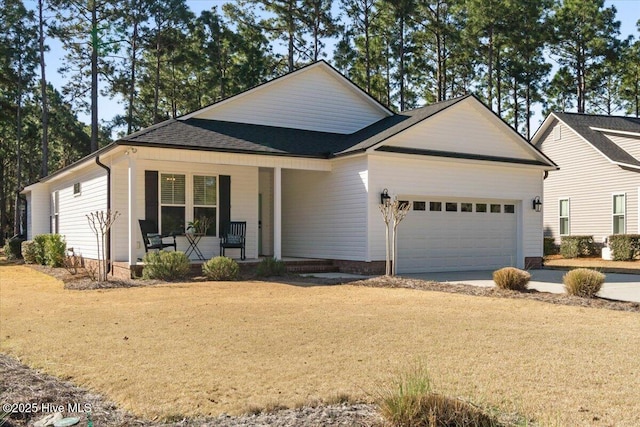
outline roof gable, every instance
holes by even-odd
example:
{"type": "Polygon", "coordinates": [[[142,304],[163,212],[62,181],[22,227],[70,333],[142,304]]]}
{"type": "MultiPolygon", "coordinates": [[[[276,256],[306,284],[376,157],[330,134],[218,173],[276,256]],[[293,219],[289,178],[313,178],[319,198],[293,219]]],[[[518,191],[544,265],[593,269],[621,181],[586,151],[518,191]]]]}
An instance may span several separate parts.
{"type": "Polygon", "coordinates": [[[200,119],[224,121],[333,133],[350,134],[394,114],[376,101],[324,61],[320,61],[313,64],[227,99],[182,117],[178,120],[200,119]]]}
{"type": "MultiPolygon", "coordinates": [[[[553,163],[496,115],[474,96],[467,96],[449,101],[445,107],[423,118],[420,109],[414,112],[414,117],[420,118],[414,125],[405,129],[387,140],[378,148],[382,151],[409,152],[422,153],[426,155],[437,155],[441,153],[447,157],[461,157],[473,159],[484,159],[492,161],[499,159],[510,162],[528,164],[542,164],[555,167],[553,163]]],[[[431,107],[437,106],[444,103],[438,103],[431,107]]]]}
{"type": "Polygon", "coordinates": [[[620,116],[609,116],[572,113],[551,113],[545,120],[533,137],[532,142],[539,147],[545,140],[545,136],[558,120],[603,156],[609,162],[625,167],[640,169],[640,150],[633,149],[631,140],[636,139],[640,145],[640,118],[636,118],[620,116]],[[625,134],[628,138],[618,136],[625,134]]]}

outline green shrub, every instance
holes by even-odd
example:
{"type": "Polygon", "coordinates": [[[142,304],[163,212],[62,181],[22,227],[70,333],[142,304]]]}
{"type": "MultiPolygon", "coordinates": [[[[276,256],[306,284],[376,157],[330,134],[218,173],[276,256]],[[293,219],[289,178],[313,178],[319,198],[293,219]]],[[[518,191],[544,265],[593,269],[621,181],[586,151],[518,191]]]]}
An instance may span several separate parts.
{"type": "Polygon", "coordinates": [[[574,258],[582,256],[592,256],[597,254],[597,252],[593,236],[561,236],[560,254],[565,258],[574,258]]]}
{"type": "Polygon", "coordinates": [[[51,234],[47,236],[44,247],[45,261],[47,266],[54,267],[63,267],[66,254],[66,243],[62,235],[58,234],[51,234]]]}
{"type": "Polygon", "coordinates": [[[531,277],[530,273],[513,267],[507,267],[497,270],[493,274],[493,280],[498,288],[519,291],[523,291],[527,289],[527,285],[531,277]]]}
{"type": "Polygon", "coordinates": [[[144,264],[143,275],[143,279],[176,280],[182,278],[188,274],[190,270],[190,261],[183,251],[160,251],[158,252],[150,252],[145,255],[143,259],[144,264]]]}
{"type": "Polygon", "coordinates": [[[591,298],[595,296],[600,290],[605,280],[606,276],[598,271],[584,268],[579,268],[570,271],[565,274],[563,278],[563,281],[566,292],[570,295],[591,298]]]}
{"type": "Polygon", "coordinates": [[[275,258],[265,258],[258,264],[257,271],[257,275],[260,277],[283,276],[286,272],[286,264],[282,261],[275,258]]]}
{"type": "Polygon", "coordinates": [[[37,264],[44,265],[46,264],[45,251],[45,245],[49,235],[47,234],[43,234],[39,235],[36,235],[33,240],[34,240],[36,248],[35,249],[35,261],[37,264]]]}
{"type": "Polygon", "coordinates": [[[543,255],[545,256],[558,254],[558,248],[556,244],[555,243],[555,238],[551,237],[544,237],[543,245],[543,255]]]}
{"type": "Polygon", "coordinates": [[[38,251],[37,243],[33,240],[28,240],[22,242],[21,246],[22,254],[24,261],[28,264],[32,264],[37,263],[37,249],[38,251]]]}
{"type": "Polygon", "coordinates": [[[222,281],[235,280],[239,273],[239,266],[237,262],[229,257],[219,256],[209,260],[202,265],[203,274],[210,280],[222,281]]]}
{"type": "Polygon", "coordinates": [[[5,255],[8,260],[13,260],[22,258],[21,246],[24,239],[17,237],[13,237],[6,240],[4,248],[5,255]]]}
{"type": "Polygon", "coordinates": [[[461,400],[447,397],[432,391],[430,381],[427,374],[416,371],[402,376],[393,386],[383,391],[379,404],[381,416],[392,426],[421,426],[428,427],[435,426],[439,427],[460,426],[491,427],[499,425],[497,421],[477,407],[461,400]]]}
{"type": "Polygon", "coordinates": [[[618,261],[630,261],[636,258],[640,253],[640,235],[634,234],[619,234],[615,235],[608,236],[609,246],[612,251],[613,260],[618,261]]]}

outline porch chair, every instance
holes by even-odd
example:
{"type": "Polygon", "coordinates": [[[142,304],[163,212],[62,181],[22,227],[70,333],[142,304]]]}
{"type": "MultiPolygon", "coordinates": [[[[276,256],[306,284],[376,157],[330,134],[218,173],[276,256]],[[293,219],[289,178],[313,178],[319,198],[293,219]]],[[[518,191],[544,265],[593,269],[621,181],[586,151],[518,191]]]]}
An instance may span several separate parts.
{"type": "Polygon", "coordinates": [[[246,259],[245,249],[246,231],[246,221],[232,221],[223,225],[223,229],[220,238],[220,255],[225,257],[225,249],[234,248],[240,249],[241,255],[241,261],[246,259]]]}
{"type": "Polygon", "coordinates": [[[175,252],[177,249],[176,239],[174,233],[166,235],[162,235],[158,233],[158,228],[154,221],[148,220],[139,220],[140,227],[145,247],[145,252],[156,249],[161,251],[165,248],[172,247],[175,252]],[[163,240],[170,237],[174,238],[172,242],[164,242],[163,240]]]}

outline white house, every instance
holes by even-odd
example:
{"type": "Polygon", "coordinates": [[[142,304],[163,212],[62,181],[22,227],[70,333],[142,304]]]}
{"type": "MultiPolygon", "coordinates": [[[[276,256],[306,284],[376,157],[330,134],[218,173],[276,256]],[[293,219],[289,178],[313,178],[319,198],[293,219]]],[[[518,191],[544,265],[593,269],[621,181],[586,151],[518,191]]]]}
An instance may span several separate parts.
{"type": "Polygon", "coordinates": [[[544,224],[545,234],[559,242],[562,235],[593,235],[596,242],[601,242],[604,238],[613,234],[640,234],[640,122],[639,118],[568,113],[552,113],[545,120],[532,139],[533,144],[558,163],[560,170],[549,175],[544,184],[544,224]]]}
{"type": "MultiPolygon", "coordinates": [[[[379,209],[382,191],[411,204],[411,210],[399,229],[398,272],[487,269],[538,264],[542,256],[542,214],[532,207],[532,200],[542,196],[544,174],[557,166],[472,95],[397,114],[380,104],[322,60],[240,94],[181,117],[163,122],[122,138],[86,158],[25,188],[29,207],[28,236],[56,231],[66,236],[67,243],[86,258],[96,257],[95,240],[84,217],[90,211],[110,209],[121,213],[111,232],[110,258],[119,265],[133,266],[145,255],[138,219],[154,220],[163,232],[175,230],[203,215],[215,218],[215,225],[199,244],[206,259],[219,253],[217,232],[225,221],[247,221],[247,257],[270,256],[330,259],[344,270],[377,272],[384,271],[385,248],[384,225],[379,209]]],[[[186,250],[187,240],[179,236],[177,249],[186,250]]]]}

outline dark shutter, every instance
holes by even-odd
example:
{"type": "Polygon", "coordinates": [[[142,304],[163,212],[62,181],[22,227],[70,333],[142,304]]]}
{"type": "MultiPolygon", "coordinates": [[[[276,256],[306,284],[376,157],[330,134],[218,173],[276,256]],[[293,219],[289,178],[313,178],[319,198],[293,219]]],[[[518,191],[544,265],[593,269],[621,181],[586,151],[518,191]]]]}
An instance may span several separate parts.
{"type": "Polygon", "coordinates": [[[145,219],[153,221],[156,226],[158,225],[158,213],[159,209],[158,192],[158,171],[147,171],[145,173],[145,219]]]}
{"type": "Polygon", "coordinates": [[[222,231],[225,230],[225,226],[231,221],[231,203],[230,196],[231,198],[230,189],[231,191],[230,182],[230,176],[224,175],[219,175],[219,226],[218,230],[222,231]]]}

